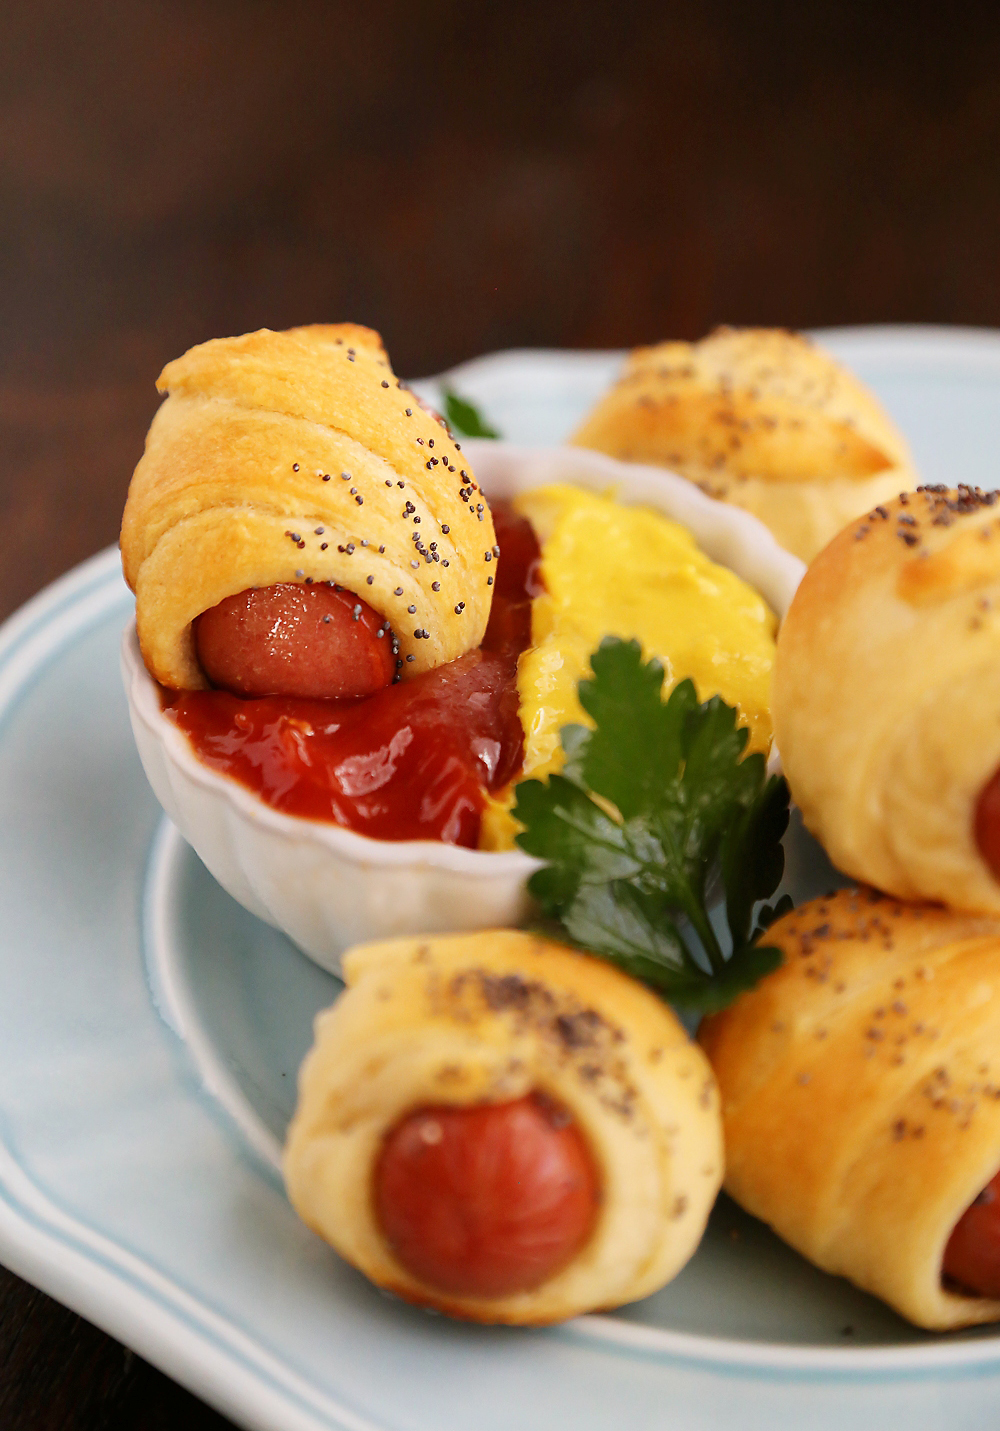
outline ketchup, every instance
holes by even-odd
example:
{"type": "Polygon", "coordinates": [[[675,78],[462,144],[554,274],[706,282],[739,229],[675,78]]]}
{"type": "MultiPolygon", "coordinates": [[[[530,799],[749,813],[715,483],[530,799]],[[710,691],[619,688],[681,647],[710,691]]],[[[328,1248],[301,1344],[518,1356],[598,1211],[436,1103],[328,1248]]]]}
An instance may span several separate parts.
{"type": "Polygon", "coordinates": [[[489,621],[481,649],[508,653],[515,660],[531,642],[531,600],[545,590],[540,574],[540,549],[536,535],[528,519],[517,514],[508,502],[499,502],[491,507],[497,543],[501,549],[501,560],[495,573],[495,585],[489,621]]]}
{"type": "Polygon", "coordinates": [[[476,848],[486,795],[507,785],[522,767],[523,745],[516,680],[517,658],[530,641],[530,601],[541,588],[538,573],[540,550],[530,524],[502,502],[491,507],[501,558],[494,566],[495,585],[490,618],[481,649],[361,700],[320,700],[280,695],[246,699],[222,690],[165,692],[164,712],[186,733],[202,762],[249,788],[272,807],[292,815],[335,823],[382,840],[426,839],[476,848]]]}

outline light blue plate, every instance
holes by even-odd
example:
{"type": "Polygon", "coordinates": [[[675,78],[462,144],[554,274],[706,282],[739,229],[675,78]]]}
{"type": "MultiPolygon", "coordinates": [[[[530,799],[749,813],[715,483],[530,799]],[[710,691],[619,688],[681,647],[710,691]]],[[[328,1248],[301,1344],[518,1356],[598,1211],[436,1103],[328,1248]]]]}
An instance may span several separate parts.
{"type": "MultiPolygon", "coordinates": [[[[383,1298],[295,1219],[274,1170],[314,1012],[335,997],[337,982],[228,899],[160,815],[134,753],[118,672],[118,640],[131,608],[113,551],[86,563],[33,601],[0,632],[0,1248],[1,1260],[122,1339],[235,1419],[250,1427],[415,1431],[509,1431],[809,1427],[816,1431],[901,1424],[909,1431],[976,1431],[994,1422],[1000,1391],[1000,1338],[990,1333],[925,1337],[846,1284],[817,1272],[723,1199],[699,1253],[668,1289],[622,1312],[539,1333],[459,1326],[383,1298]]],[[[829,332],[823,339],[879,392],[908,435],[926,480],[1000,485],[1000,336],[913,328],[829,332]]],[[[509,438],[530,442],[562,439],[616,369],[617,356],[531,353],[481,359],[450,375],[509,438]]],[[[789,882],[799,897],[826,889],[837,879],[813,844],[797,830],[789,840],[789,882]]]]}

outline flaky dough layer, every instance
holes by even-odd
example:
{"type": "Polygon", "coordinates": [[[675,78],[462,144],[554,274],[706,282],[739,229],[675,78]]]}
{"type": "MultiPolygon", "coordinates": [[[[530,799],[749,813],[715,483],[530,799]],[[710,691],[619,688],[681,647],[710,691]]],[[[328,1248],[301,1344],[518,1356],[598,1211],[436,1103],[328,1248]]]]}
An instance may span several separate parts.
{"type": "Polygon", "coordinates": [[[1000,914],[1000,888],[976,847],[972,820],[980,792],[1000,764],[1000,509],[995,496],[966,489],[925,488],[885,504],[840,534],[808,570],[779,632],[772,699],[775,736],[792,792],[806,822],[840,870],[903,898],[939,900],[956,908],[1000,914]]]}
{"type": "Polygon", "coordinates": [[[285,582],[332,581],[359,595],[390,621],[399,641],[405,677],[457,658],[480,644],[489,614],[494,534],[490,513],[458,444],[395,378],[376,332],[344,324],[254,333],[202,343],[165,367],[156,386],[168,396],[154,418],[129,493],[120,534],[125,578],[136,594],[139,641],[148,669],[163,684],[181,690],[208,684],[196,660],[191,623],[202,612],[242,590],[285,582]]]}
{"type": "Polygon", "coordinates": [[[1000,1169],[1000,921],[923,906],[904,906],[866,889],[806,903],[777,923],[766,937],[784,951],[785,964],[726,1011],[705,1021],[699,1036],[720,1081],[726,1145],[726,1190],[823,1270],[847,1277],[923,1328],[945,1329],[1000,1320],[1000,1303],[944,1289],[940,1266],[949,1237],[960,1216],[1000,1169]]]}
{"type": "Polygon", "coordinates": [[[645,988],[602,961],[522,932],[509,930],[396,941],[357,947],[343,958],[348,990],[316,1022],[315,1043],[300,1072],[299,1101],[286,1146],[285,1173],[289,1196],[301,1217],[369,1278],[406,1298],[474,1321],[542,1324],[649,1295],[676,1274],[698,1244],[723,1174],[717,1091],[707,1061],[668,1008],[645,988]],[[535,1291],[494,1299],[450,1296],[423,1285],[396,1261],[374,1218],[372,1189],[375,1164],[385,1136],[406,1113],[425,1104],[463,1105],[514,1100],[536,1089],[567,1107],[589,1145],[602,1181],[602,1203],[595,1232],[569,1265],[535,1291]]]}
{"type": "Polygon", "coordinates": [[[713,497],[737,504],[760,518],[784,546],[809,562],[844,524],[876,504],[916,484],[906,443],[870,391],[829,355],[805,337],[781,330],[721,328],[698,343],[668,342],[632,351],[621,379],[599,403],[570,440],[621,459],[664,465],[692,480],[713,497]]]}

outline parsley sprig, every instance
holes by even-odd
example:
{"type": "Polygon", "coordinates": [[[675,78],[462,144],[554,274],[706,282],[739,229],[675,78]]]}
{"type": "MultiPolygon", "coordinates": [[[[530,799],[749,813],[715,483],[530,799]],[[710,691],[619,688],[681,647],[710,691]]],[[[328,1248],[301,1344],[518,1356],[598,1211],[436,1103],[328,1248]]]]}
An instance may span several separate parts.
{"type": "Polygon", "coordinates": [[[580,682],[579,699],[596,728],[570,725],[560,732],[566,758],[563,774],[519,783],[514,814],[524,827],[517,844],[548,863],[531,877],[528,888],[568,941],[607,959],[655,988],[670,1002],[707,1013],[721,1008],[781,963],[780,951],[754,942],[792,903],[785,895],[774,908],[754,909],[775,892],[784,870],[782,838],[788,822],[789,793],[783,777],[767,777],[763,754],[743,755],[749,732],[737,724],[737,711],[717,696],[700,704],[690,679],[677,685],[666,702],[662,700],[663,667],[656,659],[643,664],[639,643],[607,637],[590,659],[594,678],[580,682]],[[721,879],[730,949],[727,955],[707,904],[721,879]]]}
{"type": "Polygon", "coordinates": [[[476,406],[471,402],[461,397],[451,388],[443,386],[444,413],[449,429],[454,433],[464,437],[496,439],[501,435],[487,423],[476,406]]]}

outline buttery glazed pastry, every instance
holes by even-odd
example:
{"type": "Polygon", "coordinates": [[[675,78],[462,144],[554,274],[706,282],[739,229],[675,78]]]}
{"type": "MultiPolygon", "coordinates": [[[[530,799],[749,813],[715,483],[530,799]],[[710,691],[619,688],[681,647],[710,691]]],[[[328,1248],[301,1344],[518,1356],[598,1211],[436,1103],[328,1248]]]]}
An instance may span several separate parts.
{"type": "Polygon", "coordinates": [[[924,906],[903,906],[870,890],[845,891],[800,907],[774,925],[766,937],[786,955],[784,965],[726,1011],[705,1021],[699,1036],[720,1081],[726,1149],[726,1191],[823,1270],[848,1277],[924,1328],[947,1329],[1000,1319],[1000,1232],[992,1213],[1000,1162],[1000,922],[924,906]],[[963,1291],[957,1281],[991,1291],[989,1298],[963,1291]],[[986,1230],[974,1224],[988,1216],[994,1225],[986,1230]]]}
{"type": "Polygon", "coordinates": [[[926,487],[879,507],[839,535],[808,570],[782,625],[778,640],[773,695],[775,736],[792,792],[806,822],[840,870],[903,898],[939,900],[956,908],[1000,914],[1000,803],[995,775],[1000,765],[1000,521],[996,492],[926,487]]]}
{"type": "MultiPolygon", "coordinates": [[[[376,333],[346,324],[254,333],[200,344],[164,369],[157,386],[169,395],[152,422],[143,456],[132,479],[121,535],[124,573],[137,598],[137,625],[144,661],[158,682],[178,690],[208,686],[192,623],[211,610],[223,634],[270,626],[275,611],[254,607],[255,591],[268,591],[270,602],[297,601],[286,620],[313,623],[312,648],[325,627],[371,643],[388,622],[403,676],[409,677],[455,659],[480,644],[489,612],[494,533],[490,514],[464,457],[441,424],[397,381],[376,333]],[[332,589],[319,616],[302,615],[303,587],[324,583],[332,589]],[[242,610],[217,609],[239,596],[242,610]]],[[[296,694],[362,694],[365,688],[300,691],[296,694]]],[[[265,694],[265,690],[234,683],[239,694],[265,694]]]]}
{"type": "Polygon", "coordinates": [[[343,958],[348,990],[317,1020],[315,1044],[300,1072],[299,1101],[285,1152],[288,1195],[302,1218],[372,1280],[407,1299],[474,1321],[542,1324],[649,1295],[675,1275],[696,1248],[721,1179],[722,1153],[716,1087],[706,1060],[667,1007],[643,986],[599,960],[519,931],[492,932],[361,945],[343,958]]]}
{"type": "Polygon", "coordinates": [[[623,376],[586,419],[570,441],[617,458],[666,466],[697,483],[709,495],[741,506],[761,519],[787,549],[809,562],[846,522],[916,482],[905,442],[872,394],[851,374],[805,337],[781,330],[720,328],[699,343],[668,342],[632,351],[623,376]]]}
{"type": "MultiPolygon", "coordinates": [[[[693,678],[701,701],[717,694],[738,708],[740,722],[749,728],[748,750],[767,751],[771,743],[770,687],[776,620],[760,595],[731,571],[708,559],[685,528],[650,508],[631,507],[570,485],[554,484],[520,494],[512,506],[529,521],[540,544],[539,589],[531,604],[531,644],[519,658],[517,680],[525,745],[521,779],[542,778],[563,768],[559,729],[572,723],[590,723],[577,698],[578,683],[590,676],[590,656],[607,634],[640,641],[645,658],[658,657],[665,667],[667,692],[682,679],[693,678]]],[[[494,849],[510,848],[517,828],[507,809],[513,797],[491,803],[484,821],[481,844],[494,849]]]]}

